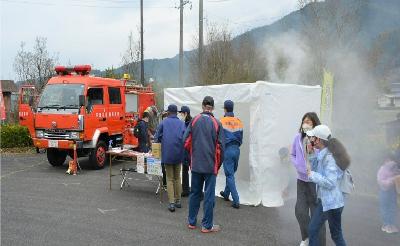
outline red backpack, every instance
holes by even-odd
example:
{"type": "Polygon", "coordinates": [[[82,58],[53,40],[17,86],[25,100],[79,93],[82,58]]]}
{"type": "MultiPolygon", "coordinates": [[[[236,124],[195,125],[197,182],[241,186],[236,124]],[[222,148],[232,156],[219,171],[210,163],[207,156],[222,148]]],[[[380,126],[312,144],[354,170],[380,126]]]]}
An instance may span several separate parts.
{"type": "MultiPolygon", "coordinates": [[[[216,144],[215,157],[214,170],[214,174],[217,175],[222,163],[221,162],[221,146],[219,142],[218,141],[218,136],[219,126],[217,120],[212,116],[210,117],[213,122],[215,130],[216,130],[216,144]]],[[[190,133],[186,140],[184,144],[184,148],[189,152],[192,159],[192,132],[190,132],[190,133]]],[[[192,128],[201,116],[202,115],[198,115],[192,120],[191,125],[192,128]]],[[[192,162],[191,161],[190,164],[190,168],[192,164],[192,162]]]]}

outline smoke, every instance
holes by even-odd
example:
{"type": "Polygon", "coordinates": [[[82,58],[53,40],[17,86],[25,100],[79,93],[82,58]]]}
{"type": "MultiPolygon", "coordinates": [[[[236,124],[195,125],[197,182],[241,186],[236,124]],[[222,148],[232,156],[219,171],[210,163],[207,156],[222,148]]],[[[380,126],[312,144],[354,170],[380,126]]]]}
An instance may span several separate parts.
{"type": "Polygon", "coordinates": [[[267,63],[267,68],[266,68],[268,76],[267,80],[283,83],[300,84],[307,84],[304,78],[307,69],[305,68],[310,66],[310,60],[307,56],[307,46],[299,33],[293,31],[284,33],[276,37],[266,40],[264,46],[264,50],[267,63]]]}
{"type": "Polygon", "coordinates": [[[334,78],[333,103],[332,122],[324,124],[329,124],[334,136],[343,142],[352,158],[351,168],[357,183],[357,193],[377,194],[376,173],[383,160],[385,149],[385,129],[383,124],[382,115],[386,113],[376,109],[376,98],[380,94],[373,71],[368,66],[367,52],[349,48],[350,46],[331,45],[324,49],[322,55],[310,44],[309,39],[296,32],[291,31],[265,41],[264,52],[267,62],[268,80],[272,82],[312,85],[322,85],[323,68],[327,70],[333,74],[334,78]]]}

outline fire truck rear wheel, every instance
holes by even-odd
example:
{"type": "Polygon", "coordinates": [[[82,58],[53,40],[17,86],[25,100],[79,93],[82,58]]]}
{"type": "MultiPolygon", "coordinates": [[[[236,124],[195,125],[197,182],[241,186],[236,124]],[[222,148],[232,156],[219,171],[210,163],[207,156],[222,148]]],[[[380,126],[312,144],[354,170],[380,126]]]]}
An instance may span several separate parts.
{"type": "Polygon", "coordinates": [[[62,166],[65,161],[67,156],[67,152],[52,148],[48,148],[50,149],[47,149],[47,158],[49,163],[53,166],[62,166]]]}
{"type": "Polygon", "coordinates": [[[93,167],[93,168],[98,169],[102,169],[105,165],[107,163],[108,157],[106,153],[107,149],[105,142],[100,140],[97,144],[96,146],[97,147],[90,151],[89,160],[93,167]]]}

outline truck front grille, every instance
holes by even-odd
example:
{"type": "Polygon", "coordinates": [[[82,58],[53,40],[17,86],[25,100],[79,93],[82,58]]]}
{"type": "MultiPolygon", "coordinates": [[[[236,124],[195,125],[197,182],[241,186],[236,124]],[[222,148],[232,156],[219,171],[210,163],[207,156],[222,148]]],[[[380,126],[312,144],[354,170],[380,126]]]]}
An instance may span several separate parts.
{"type": "Polygon", "coordinates": [[[70,138],[70,134],[64,131],[45,131],[44,133],[44,137],[50,139],[68,139],[70,138]]]}

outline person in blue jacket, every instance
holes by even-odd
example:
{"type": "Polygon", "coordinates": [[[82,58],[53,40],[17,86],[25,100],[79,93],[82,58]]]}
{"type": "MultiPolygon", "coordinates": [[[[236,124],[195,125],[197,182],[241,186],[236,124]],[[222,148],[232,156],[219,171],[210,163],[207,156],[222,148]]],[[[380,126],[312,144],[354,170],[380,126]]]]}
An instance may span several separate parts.
{"type": "Polygon", "coordinates": [[[340,186],[345,170],[350,166],[350,158],[343,144],[337,139],[332,137],[330,129],[325,125],[319,125],[306,133],[310,139],[311,145],[320,151],[317,153],[311,150],[309,158],[311,165],[307,167],[308,179],[316,184],[318,202],[308,227],[309,243],[310,246],[320,246],[319,235],[320,231],[323,224],[328,221],[331,237],[336,246],[345,246],[346,244],[343,236],[342,227],[342,214],[345,203],[344,195],[340,186]]]}
{"type": "Polygon", "coordinates": [[[186,130],[184,137],[185,141],[185,146],[191,140],[191,189],[189,200],[188,229],[196,229],[197,223],[197,217],[200,206],[202,190],[204,185],[205,192],[203,204],[204,216],[201,224],[202,226],[201,232],[204,233],[216,232],[220,231],[220,226],[213,223],[213,212],[215,204],[215,195],[216,177],[221,164],[221,160],[216,159],[217,147],[218,144],[220,151],[220,156],[223,157],[224,153],[224,143],[225,139],[223,130],[220,122],[216,119],[212,113],[214,106],[214,98],[207,96],[203,99],[202,106],[203,112],[195,117],[193,119],[186,130]]]}
{"type": "Polygon", "coordinates": [[[226,100],[224,103],[224,108],[225,114],[223,118],[221,118],[221,123],[224,130],[225,140],[225,152],[223,164],[225,174],[226,178],[226,183],[225,190],[220,192],[220,195],[227,201],[229,201],[229,195],[232,194],[232,207],[237,209],[240,207],[239,196],[236,187],[234,174],[237,171],[240,153],[240,147],[242,143],[243,135],[243,125],[239,118],[235,117],[233,111],[234,107],[234,103],[230,100],[226,100]]]}
{"type": "Polygon", "coordinates": [[[181,166],[183,158],[183,137],[185,130],[185,125],[177,116],[177,106],[173,104],[168,106],[168,117],[162,121],[157,130],[155,138],[156,142],[161,142],[162,162],[165,166],[167,182],[167,190],[169,202],[168,208],[171,212],[175,212],[175,208],[181,208],[181,166]]]}

